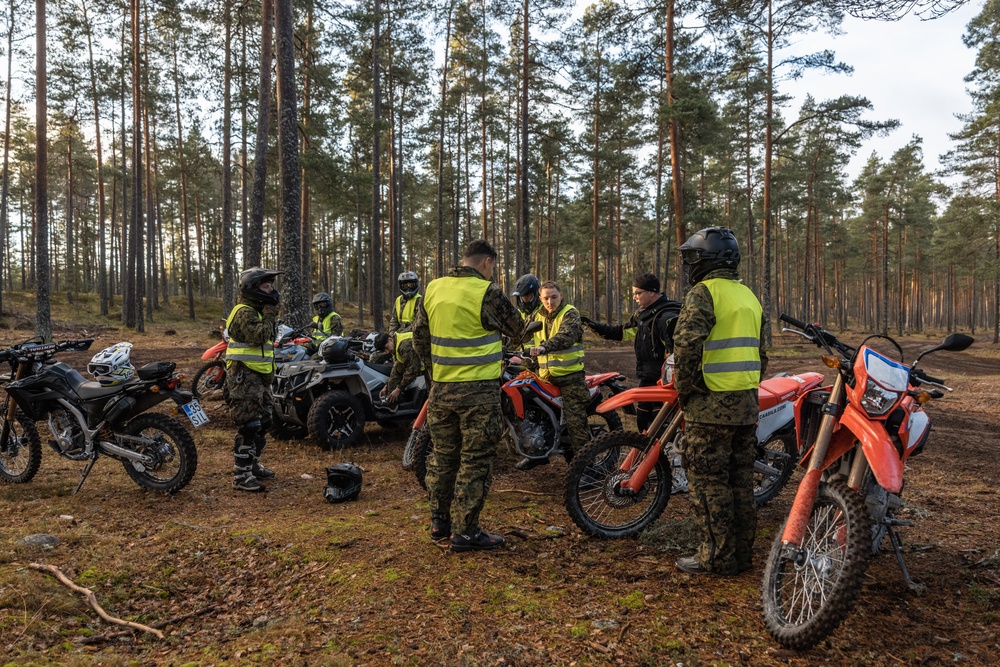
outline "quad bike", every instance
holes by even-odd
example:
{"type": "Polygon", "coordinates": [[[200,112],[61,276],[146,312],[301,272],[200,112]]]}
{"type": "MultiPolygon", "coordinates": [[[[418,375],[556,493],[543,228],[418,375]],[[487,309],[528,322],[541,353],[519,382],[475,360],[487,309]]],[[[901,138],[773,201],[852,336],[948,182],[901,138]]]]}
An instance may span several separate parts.
{"type": "Polygon", "coordinates": [[[943,397],[950,388],[916,367],[921,358],[935,351],[963,351],[973,343],[972,337],[953,333],[940,344],[921,353],[911,365],[905,365],[901,348],[893,338],[878,334],[867,336],[857,348],[850,347],[817,325],[805,323],[783,314],[780,319],[796,328],[782,330],[801,335],[823,349],[823,363],[837,372],[832,386],[815,387],[796,401],[795,414],[799,439],[807,449],[806,470],[785,523],[776,533],[766,565],[762,585],[762,611],[768,632],[785,647],[804,651],[828,637],[849,613],[864,582],[870,558],[884,549],[887,536],[908,588],[919,593],[926,587],[912,581],[904,562],[897,527],[911,524],[896,516],[903,508],[904,474],[911,457],[923,451],[930,431],[930,419],[922,406],[931,399],[943,397]],[[920,389],[923,384],[937,389],[920,389]]]}
{"type": "Polygon", "coordinates": [[[274,419],[271,433],[277,437],[313,437],[319,446],[325,449],[339,449],[354,445],[360,437],[367,421],[374,421],[386,427],[413,419],[421,410],[426,400],[428,389],[426,380],[421,374],[405,388],[395,404],[386,404],[379,399],[379,393],[389,379],[392,367],[387,364],[375,364],[358,357],[365,341],[331,336],[320,344],[318,359],[288,362],[279,366],[272,381],[271,392],[274,419]]]}
{"type": "Polygon", "coordinates": [[[197,451],[191,435],[185,426],[167,414],[147,412],[162,401],[173,400],[197,428],[209,420],[190,392],[182,391],[174,362],[154,362],[139,368],[131,379],[111,386],[88,380],[67,364],[52,360],[57,353],[68,350],[81,351],[89,349],[93,338],[46,343],[30,341],[0,351],[0,361],[11,365],[11,381],[6,384],[0,411],[0,480],[16,484],[30,482],[39,468],[41,457],[40,437],[35,422],[46,418],[53,438],[47,442],[57,454],[70,460],[87,462],[76,490],[80,489],[101,454],[120,461],[128,475],[142,488],[175,493],[188,484],[197,468],[197,451]]]}
{"type": "MultiPolygon", "coordinates": [[[[575,457],[568,474],[564,500],[567,511],[579,528],[589,535],[601,538],[618,538],[634,536],[662,515],[672,493],[686,490],[686,482],[675,447],[683,436],[683,418],[672,376],[672,356],[664,362],[662,377],[656,385],[630,389],[610,398],[596,408],[600,413],[642,402],[661,403],[662,407],[645,433],[617,431],[601,435],[575,457]]],[[[758,506],[770,501],[786,483],[798,459],[794,407],[797,399],[823,382],[823,375],[810,372],[792,376],[782,375],[761,382],[759,392],[760,411],[757,433],[758,447],[754,471],[755,481],[754,496],[758,506]]]]}

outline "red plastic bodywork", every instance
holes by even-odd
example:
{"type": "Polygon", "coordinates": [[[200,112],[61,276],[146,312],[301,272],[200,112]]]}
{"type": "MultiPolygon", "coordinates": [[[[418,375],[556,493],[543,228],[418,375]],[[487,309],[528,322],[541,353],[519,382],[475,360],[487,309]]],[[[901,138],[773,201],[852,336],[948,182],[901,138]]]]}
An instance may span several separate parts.
{"type": "Polygon", "coordinates": [[[598,413],[608,412],[634,403],[642,402],[665,403],[677,403],[677,393],[671,384],[666,387],[659,385],[632,388],[610,397],[601,403],[597,408],[598,413]]]}
{"type": "Polygon", "coordinates": [[[807,372],[792,376],[787,376],[771,378],[761,382],[759,388],[759,409],[762,411],[802,395],[821,384],[824,378],[822,374],[814,372],[807,372]]]}
{"type": "Polygon", "coordinates": [[[201,359],[206,361],[212,359],[226,351],[228,347],[227,342],[222,341],[208,349],[202,354],[201,359]]]}

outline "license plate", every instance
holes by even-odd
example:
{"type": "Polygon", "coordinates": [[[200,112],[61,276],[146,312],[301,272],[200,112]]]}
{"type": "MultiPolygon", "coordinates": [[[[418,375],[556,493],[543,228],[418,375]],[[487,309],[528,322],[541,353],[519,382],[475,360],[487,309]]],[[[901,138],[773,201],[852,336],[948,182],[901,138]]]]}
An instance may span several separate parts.
{"type": "Polygon", "coordinates": [[[181,406],[184,412],[191,422],[194,427],[197,428],[209,422],[210,420],[197,399],[192,399],[191,401],[181,406]]]}

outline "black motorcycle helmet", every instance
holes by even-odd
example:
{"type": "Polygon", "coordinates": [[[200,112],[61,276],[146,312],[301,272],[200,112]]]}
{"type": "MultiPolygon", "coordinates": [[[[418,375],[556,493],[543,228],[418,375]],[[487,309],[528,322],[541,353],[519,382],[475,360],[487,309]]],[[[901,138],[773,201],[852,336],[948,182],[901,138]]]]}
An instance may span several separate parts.
{"type": "Polygon", "coordinates": [[[691,235],[679,249],[688,277],[689,283],[693,285],[700,281],[711,271],[724,268],[734,270],[738,269],[741,257],[737,239],[730,229],[723,227],[710,227],[698,231],[691,235]]]}
{"type": "Polygon", "coordinates": [[[325,317],[333,311],[333,305],[331,296],[325,292],[321,292],[314,295],[312,299],[312,305],[317,315],[321,318],[325,317]]]}
{"type": "Polygon", "coordinates": [[[244,270],[240,275],[239,284],[240,295],[257,306],[276,305],[280,302],[280,294],[277,289],[266,293],[259,288],[262,283],[274,281],[275,277],[285,272],[279,271],[274,271],[257,267],[244,270]]]}
{"type": "Polygon", "coordinates": [[[539,279],[533,274],[528,273],[519,277],[515,283],[512,295],[517,298],[517,306],[524,314],[530,314],[534,312],[540,304],[540,299],[539,295],[540,283],[539,279]],[[521,297],[531,295],[530,300],[525,301],[521,297]]]}
{"type": "Polygon", "coordinates": [[[415,272],[411,271],[404,271],[398,275],[397,281],[400,291],[407,301],[418,293],[419,286],[419,278],[415,272]]]}
{"type": "Polygon", "coordinates": [[[319,355],[328,363],[343,363],[350,360],[353,356],[349,348],[349,341],[343,338],[332,336],[323,340],[319,347],[319,355]]]}
{"type": "Polygon", "coordinates": [[[336,503],[358,499],[362,486],[362,470],[352,463],[340,463],[327,468],[327,485],[324,489],[324,496],[328,502],[336,503]]]}

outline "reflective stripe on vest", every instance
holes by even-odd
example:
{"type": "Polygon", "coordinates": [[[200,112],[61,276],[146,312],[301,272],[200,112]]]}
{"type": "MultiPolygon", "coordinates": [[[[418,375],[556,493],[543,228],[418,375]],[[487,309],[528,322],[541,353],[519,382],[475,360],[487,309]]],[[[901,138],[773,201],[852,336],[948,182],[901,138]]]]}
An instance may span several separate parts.
{"type": "Polygon", "coordinates": [[[422,298],[422,294],[418,293],[411,298],[406,300],[404,306],[403,296],[397,297],[395,307],[397,321],[401,324],[412,323],[415,317],[415,307],[418,298],[422,298]]]}
{"type": "Polygon", "coordinates": [[[449,277],[437,278],[429,284],[423,297],[423,305],[427,314],[431,336],[432,378],[436,382],[462,382],[499,379],[502,371],[502,344],[499,332],[486,330],[481,323],[482,304],[490,282],[478,277],[449,277]]]}
{"type": "MultiPolygon", "coordinates": [[[[581,340],[568,348],[550,352],[544,355],[539,355],[537,359],[542,376],[560,377],[584,370],[584,347],[581,340]]],[[[545,315],[541,311],[536,314],[534,319],[543,323],[543,329],[534,333],[534,345],[538,346],[553,336],[557,334],[565,314],[571,310],[576,310],[573,305],[566,304],[557,314],[552,323],[552,331],[546,331],[549,325],[545,315]]]]}
{"type": "MultiPolygon", "coordinates": [[[[230,367],[233,361],[239,361],[252,371],[264,374],[270,374],[274,369],[274,350],[273,341],[267,341],[263,346],[251,346],[235,339],[231,335],[225,355],[226,367],[230,367]]],[[[242,308],[252,308],[245,304],[236,304],[226,321],[227,330],[231,327],[235,314],[242,308]]],[[[263,321],[263,315],[257,311],[258,320],[263,321]]]]}
{"type": "Polygon", "coordinates": [[[331,312],[322,319],[317,315],[313,317],[312,321],[318,325],[319,327],[316,338],[324,338],[328,337],[332,334],[331,327],[332,320],[335,316],[340,317],[336,312],[331,312]]]}
{"type": "Polygon", "coordinates": [[[711,293],[716,322],[704,344],[702,360],[702,371],[706,385],[712,391],[736,391],[754,389],[759,385],[761,368],[759,348],[762,307],[751,290],[738,281],[722,278],[714,278],[702,282],[711,293]]]}

